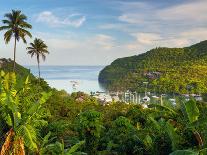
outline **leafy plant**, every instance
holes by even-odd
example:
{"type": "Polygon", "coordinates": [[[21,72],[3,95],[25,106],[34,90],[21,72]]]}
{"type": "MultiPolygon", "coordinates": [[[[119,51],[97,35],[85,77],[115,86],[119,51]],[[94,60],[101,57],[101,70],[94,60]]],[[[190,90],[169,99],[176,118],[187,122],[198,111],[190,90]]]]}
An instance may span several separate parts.
{"type": "Polygon", "coordinates": [[[30,88],[30,83],[28,78],[22,83],[17,83],[15,73],[7,73],[1,72],[0,85],[0,101],[1,109],[0,107],[1,116],[7,124],[10,129],[6,134],[5,141],[3,145],[1,150],[1,154],[12,152],[15,154],[24,154],[25,150],[24,147],[28,148],[28,150],[33,152],[37,152],[38,148],[37,142],[38,136],[38,130],[43,126],[47,125],[47,121],[44,119],[48,116],[45,114],[46,110],[42,106],[47,100],[51,95],[51,93],[45,93],[35,94],[39,96],[38,99],[32,92],[30,88]]]}

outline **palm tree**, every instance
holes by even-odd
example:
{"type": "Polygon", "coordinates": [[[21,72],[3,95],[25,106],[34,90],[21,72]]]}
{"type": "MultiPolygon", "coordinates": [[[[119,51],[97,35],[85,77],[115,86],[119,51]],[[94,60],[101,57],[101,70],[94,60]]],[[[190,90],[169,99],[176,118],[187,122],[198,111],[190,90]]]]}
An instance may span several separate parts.
{"type": "Polygon", "coordinates": [[[30,29],[33,27],[28,23],[26,22],[27,18],[27,16],[23,14],[22,14],[20,10],[12,10],[12,12],[10,13],[6,13],[5,16],[6,19],[2,20],[2,21],[4,25],[0,27],[0,31],[2,30],[6,30],[5,34],[4,35],[4,39],[6,44],[8,44],[12,37],[14,37],[14,58],[13,67],[13,71],[15,71],[16,53],[16,42],[22,39],[25,44],[26,42],[26,41],[25,37],[28,36],[31,38],[32,36],[30,32],[26,29],[30,29]]]}
{"type": "Polygon", "coordinates": [[[30,43],[30,47],[27,47],[28,53],[29,54],[30,54],[32,58],[34,55],[35,55],[37,59],[38,66],[39,76],[39,80],[40,78],[40,57],[42,57],[43,61],[46,59],[46,54],[49,54],[48,49],[46,48],[48,48],[46,44],[45,44],[43,40],[36,38],[35,39],[33,43],[30,43]]]}

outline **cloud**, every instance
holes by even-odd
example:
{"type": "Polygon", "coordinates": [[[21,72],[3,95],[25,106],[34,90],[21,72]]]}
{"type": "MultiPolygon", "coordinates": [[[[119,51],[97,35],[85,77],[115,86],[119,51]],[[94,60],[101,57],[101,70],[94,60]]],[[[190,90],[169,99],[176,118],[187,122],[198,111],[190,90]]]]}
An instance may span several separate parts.
{"type": "Polygon", "coordinates": [[[131,42],[127,44],[126,45],[127,51],[132,50],[137,52],[138,55],[138,53],[142,53],[154,48],[159,47],[184,47],[190,45],[191,41],[185,38],[180,37],[182,38],[176,38],[176,39],[174,38],[166,40],[165,39],[157,40],[151,40],[147,41],[147,45],[146,42],[144,43],[142,43],[138,40],[131,42]]]}
{"type": "Polygon", "coordinates": [[[207,38],[207,28],[195,28],[187,31],[185,31],[180,34],[184,37],[191,38],[192,39],[193,38],[197,38],[202,39],[202,40],[207,38]]]}
{"type": "Polygon", "coordinates": [[[192,27],[196,25],[202,25],[207,24],[207,1],[205,0],[198,0],[194,1],[185,1],[181,3],[179,3],[168,5],[163,7],[160,3],[150,3],[146,1],[145,3],[136,2],[130,3],[132,2],[126,2],[120,5],[126,5],[121,7],[122,9],[121,11],[122,13],[118,18],[119,21],[124,22],[131,24],[137,24],[148,25],[148,27],[150,27],[149,25],[157,25],[161,27],[166,25],[170,27],[177,25],[185,25],[183,26],[190,25],[190,27],[192,27]]]}
{"type": "Polygon", "coordinates": [[[37,17],[36,21],[39,22],[45,23],[52,27],[57,27],[70,26],[78,28],[78,27],[82,26],[85,21],[86,21],[86,17],[82,15],[78,14],[72,14],[67,17],[66,17],[62,19],[51,12],[49,11],[45,11],[40,13],[39,14],[37,17]]]}
{"type": "Polygon", "coordinates": [[[159,35],[161,34],[153,33],[147,33],[143,32],[139,32],[137,33],[132,33],[131,36],[135,38],[135,40],[127,44],[126,43],[126,48],[127,46],[128,50],[134,50],[141,51],[148,50],[148,49],[156,47],[158,44],[162,39],[163,38],[159,35]]]}
{"type": "Polygon", "coordinates": [[[120,5],[120,9],[122,13],[118,18],[119,21],[131,24],[140,24],[144,23],[150,19],[153,19],[154,14],[153,11],[155,10],[154,6],[150,5],[146,2],[121,2],[120,5]]]}
{"type": "Polygon", "coordinates": [[[132,39],[129,43],[124,43],[127,51],[133,50],[134,51],[141,51],[145,52],[151,48],[160,47],[179,47],[188,46],[203,40],[207,39],[207,28],[205,28],[207,24],[207,1],[203,0],[198,0],[194,1],[184,1],[180,3],[171,3],[171,4],[167,2],[163,3],[158,3],[146,1],[142,2],[121,2],[119,7],[120,11],[120,15],[117,18],[118,23],[108,23],[99,28],[111,29],[111,30],[120,28],[121,26],[125,28],[121,31],[127,32],[132,39]]]}
{"type": "Polygon", "coordinates": [[[119,20],[123,22],[126,22],[132,24],[140,24],[144,22],[144,20],[143,20],[141,15],[140,14],[126,13],[128,14],[124,14],[118,17],[119,20]]]}
{"type": "Polygon", "coordinates": [[[152,44],[152,43],[161,39],[162,39],[160,35],[155,33],[135,33],[137,34],[132,34],[132,36],[134,36],[136,38],[137,42],[141,43],[142,44],[152,44]]]}
{"type": "MultiPolygon", "coordinates": [[[[61,34],[45,33],[44,33],[39,32],[34,35],[38,37],[38,38],[42,38],[48,46],[49,52],[50,50],[50,55],[47,56],[47,61],[43,63],[47,65],[53,64],[64,65],[68,64],[69,65],[97,65],[107,64],[114,60],[117,56],[117,55],[126,56],[130,53],[125,53],[126,50],[121,51],[118,46],[117,48],[116,45],[116,40],[112,36],[100,33],[101,34],[96,34],[88,36],[78,37],[69,37],[74,35],[73,34],[69,35],[66,36],[61,34]]],[[[36,63],[34,60],[34,64],[36,63]]]]}
{"type": "Polygon", "coordinates": [[[112,49],[114,45],[115,46],[114,44],[115,40],[114,38],[108,35],[103,34],[99,34],[97,35],[92,39],[90,41],[91,43],[95,43],[95,46],[98,46],[107,50],[111,49],[111,47],[112,49]]]}
{"type": "Polygon", "coordinates": [[[52,37],[48,35],[46,36],[48,37],[43,37],[47,35],[44,35],[40,34],[40,38],[41,37],[45,38],[46,42],[49,46],[50,48],[60,50],[65,50],[82,49],[80,48],[85,49],[89,47],[89,46],[93,48],[97,51],[97,49],[100,49],[109,50],[115,46],[115,39],[112,37],[108,35],[102,34],[98,34],[94,36],[86,38],[82,38],[81,40],[67,37],[65,38],[57,36],[53,37],[52,37]]]}
{"type": "Polygon", "coordinates": [[[205,0],[197,0],[195,1],[191,1],[191,2],[178,5],[166,8],[161,10],[157,12],[159,18],[163,20],[167,20],[178,21],[178,20],[184,22],[182,21],[194,22],[198,21],[202,22],[206,20],[207,20],[207,1],[205,0]]]}
{"type": "Polygon", "coordinates": [[[146,52],[146,51],[156,47],[184,47],[189,46],[193,44],[207,39],[207,28],[192,28],[194,29],[187,30],[176,34],[176,36],[163,36],[163,34],[150,33],[146,33],[142,32],[131,34],[131,36],[135,38],[135,40],[125,45],[128,50],[134,50],[139,51],[146,52]]]}

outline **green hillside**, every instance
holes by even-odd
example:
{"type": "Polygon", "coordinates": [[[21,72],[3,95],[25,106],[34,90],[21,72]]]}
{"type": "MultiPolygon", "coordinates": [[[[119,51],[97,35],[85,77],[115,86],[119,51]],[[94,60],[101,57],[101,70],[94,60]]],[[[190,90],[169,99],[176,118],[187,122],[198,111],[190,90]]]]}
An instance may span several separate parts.
{"type": "MultiPolygon", "coordinates": [[[[13,68],[13,61],[10,59],[1,58],[0,61],[0,70],[2,70],[6,72],[12,72],[13,68]]],[[[22,66],[16,63],[16,68],[15,70],[17,74],[23,77],[30,75],[33,76],[30,72],[30,70],[25,68],[22,66]]]]}
{"type": "Polygon", "coordinates": [[[199,43],[189,47],[181,48],[163,48],[161,47],[153,49],[143,54],[138,55],[124,58],[120,58],[111,63],[111,65],[107,66],[100,72],[99,77],[99,82],[107,88],[111,90],[125,90],[129,89],[135,91],[144,92],[145,84],[142,82],[149,82],[148,86],[148,90],[153,91],[165,93],[202,93],[207,91],[207,41],[203,41],[199,43]]]}
{"type": "MultiPolygon", "coordinates": [[[[16,72],[17,80],[20,81],[24,81],[28,76],[31,82],[31,84],[36,85],[38,85],[39,89],[46,91],[48,91],[52,89],[52,87],[51,89],[45,80],[41,78],[40,80],[40,84],[39,86],[39,82],[38,78],[35,77],[30,71],[30,70],[24,67],[17,63],[16,62],[15,74],[16,72]]],[[[0,58],[0,71],[4,71],[5,73],[12,72],[13,70],[13,60],[4,58],[0,58]]]]}

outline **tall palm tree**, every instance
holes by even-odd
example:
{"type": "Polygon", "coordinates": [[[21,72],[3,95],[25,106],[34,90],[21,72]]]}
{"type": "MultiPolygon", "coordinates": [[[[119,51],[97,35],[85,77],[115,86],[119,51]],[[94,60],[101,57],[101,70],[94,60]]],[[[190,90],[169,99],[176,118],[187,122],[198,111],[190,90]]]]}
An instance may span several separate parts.
{"type": "Polygon", "coordinates": [[[13,71],[15,71],[16,53],[16,44],[21,38],[25,44],[26,42],[26,41],[25,37],[28,36],[31,38],[32,36],[28,29],[30,29],[33,27],[28,23],[26,22],[27,18],[27,16],[23,14],[22,13],[20,10],[12,10],[12,12],[10,13],[6,13],[5,16],[6,19],[2,20],[2,21],[4,25],[0,27],[0,31],[2,30],[6,30],[5,34],[4,35],[4,39],[6,44],[8,44],[12,37],[14,37],[14,58],[13,67],[13,71]]]}
{"type": "Polygon", "coordinates": [[[47,45],[45,44],[43,40],[36,38],[35,39],[33,43],[30,43],[30,47],[27,47],[28,53],[29,54],[30,54],[32,58],[34,55],[35,55],[37,59],[38,66],[39,76],[39,80],[40,78],[40,58],[41,56],[44,62],[46,58],[46,54],[49,54],[47,45]]]}

